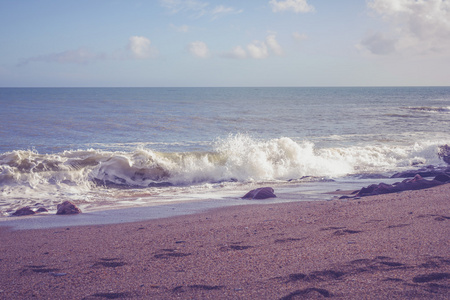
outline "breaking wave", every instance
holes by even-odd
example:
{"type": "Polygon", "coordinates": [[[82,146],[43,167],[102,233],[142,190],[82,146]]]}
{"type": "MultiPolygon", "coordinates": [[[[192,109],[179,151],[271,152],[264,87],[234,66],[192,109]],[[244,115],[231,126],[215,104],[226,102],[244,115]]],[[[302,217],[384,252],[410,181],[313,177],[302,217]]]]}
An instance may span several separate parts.
{"type": "Polygon", "coordinates": [[[413,111],[428,113],[450,113],[450,106],[421,106],[419,107],[409,107],[406,109],[413,111]]]}
{"type": "Polygon", "coordinates": [[[47,189],[50,185],[55,189],[63,189],[69,191],[74,189],[89,190],[99,185],[121,187],[150,187],[170,185],[178,186],[227,181],[236,181],[243,182],[287,180],[310,176],[333,178],[353,174],[387,172],[422,164],[440,164],[437,154],[439,144],[433,143],[425,143],[408,146],[359,146],[336,148],[316,148],[314,144],[308,141],[298,142],[286,137],[268,140],[258,140],[245,135],[232,135],[225,139],[216,141],[212,151],[208,152],[193,152],[165,153],[142,148],[129,152],[112,152],[92,149],[86,150],[67,151],[55,154],[40,154],[35,151],[17,150],[0,155],[0,188],[4,193],[17,187],[25,187],[31,190],[47,189]]]}

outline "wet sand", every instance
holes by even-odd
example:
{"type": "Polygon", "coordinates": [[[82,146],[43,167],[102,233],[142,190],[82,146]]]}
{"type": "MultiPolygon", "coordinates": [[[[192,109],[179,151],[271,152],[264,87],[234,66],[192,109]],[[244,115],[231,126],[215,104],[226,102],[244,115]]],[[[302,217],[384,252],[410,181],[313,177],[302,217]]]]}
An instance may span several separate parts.
{"type": "Polygon", "coordinates": [[[16,230],[0,227],[0,299],[299,299],[303,298],[372,299],[450,299],[450,183],[431,189],[368,197],[355,200],[318,201],[229,207],[196,214],[132,223],[51,228],[34,230],[16,230]]]}

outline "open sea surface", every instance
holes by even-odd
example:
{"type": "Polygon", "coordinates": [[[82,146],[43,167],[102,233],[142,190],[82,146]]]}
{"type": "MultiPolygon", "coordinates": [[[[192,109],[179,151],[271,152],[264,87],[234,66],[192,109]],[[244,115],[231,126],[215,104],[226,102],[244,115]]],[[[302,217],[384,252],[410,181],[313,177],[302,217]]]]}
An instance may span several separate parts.
{"type": "Polygon", "coordinates": [[[273,186],[279,198],[271,201],[325,200],[334,197],[323,192],[339,189],[357,189],[380,181],[390,182],[388,177],[397,172],[429,166],[445,166],[437,154],[440,145],[450,144],[450,87],[375,87],[331,88],[0,88],[0,216],[6,217],[22,206],[45,207],[52,213],[62,201],[71,200],[86,211],[125,207],[154,206],[163,204],[204,200],[235,203],[248,191],[256,187],[273,186]]]}

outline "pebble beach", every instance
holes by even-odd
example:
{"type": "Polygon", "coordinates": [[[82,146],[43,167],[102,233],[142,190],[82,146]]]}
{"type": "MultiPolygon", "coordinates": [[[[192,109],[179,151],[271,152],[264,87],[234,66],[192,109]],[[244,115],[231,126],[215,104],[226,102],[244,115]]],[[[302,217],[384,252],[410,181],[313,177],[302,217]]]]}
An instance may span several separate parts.
{"type": "Polygon", "coordinates": [[[450,295],[450,201],[450,184],[428,189],[352,199],[271,204],[226,207],[195,214],[130,223],[63,227],[42,229],[15,230],[4,226],[0,227],[0,299],[303,299],[335,298],[340,299],[448,299],[450,295]]]}

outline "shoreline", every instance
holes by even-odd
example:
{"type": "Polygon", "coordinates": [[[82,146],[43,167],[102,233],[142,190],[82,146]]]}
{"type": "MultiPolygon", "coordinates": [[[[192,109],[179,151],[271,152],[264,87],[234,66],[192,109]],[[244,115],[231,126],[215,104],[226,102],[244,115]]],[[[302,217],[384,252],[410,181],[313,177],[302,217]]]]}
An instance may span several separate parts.
{"type": "MultiPolygon", "coordinates": [[[[269,199],[265,202],[252,200],[230,199],[225,200],[202,200],[150,206],[126,207],[114,209],[107,209],[90,211],[72,215],[60,215],[43,213],[28,216],[6,217],[0,220],[0,229],[5,228],[12,230],[31,230],[74,227],[95,225],[96,226],[132,223],[149,221],[203,213],[213,210],[236,206],[266,205],[278,203],[274,200],[269,199]]],[[[279,202],[279,204],[287,202],[279,202]]]]}
{"type": "MultiPolygon", "coordinates": [[[[182,196],[183,200],[175,200],[181,195],[174,195],[167,203],[152,204],[121,206],[115,208],[111,205],[105,207],[101,206],[87,209],[81,205],[82,214],[58,216],[55,211],[27,216],[8,216],[0,217],[0,227],[10,227],[15,230],[32,229],[40,229],[60,227],[91,225],[101,225],[142,221],[199,213],[207,210],[232,206],[276,204],[282,203],[310,201],[332,201],[342,196],[347,195],[363,186],[373,184],[374,179],[359,180],[345,179],[347,180],[325,182],[277,183],[269,185],[274,187],[277,197],[260,200],[249,200],[240,198],[250,190],[267,185],[261,184],[251,185],[245,188],[241,187],[234,192],[226,191],[222,194],[216,195],[209,192],[204,194],[195,191],[190,197],[182,196]]],[[[394,178],[387,178],[383,181],[390,183],[399,180],[394,178]]]]}
{"type": "Polygon", "coordinates": [[[450,292],[450,183],[429,189],[366,197],[351,200],[307,201],[236,206],[214,209],[192,214],[137,222],[105,225],[65,226],[44,229],[12,230],[0,225],[0,269],[5,271],[0,272],[0,298],[9,299],[37,298],[87,299],[293,299],[297,297],[351,299],[448,299],[450,292]]]}

